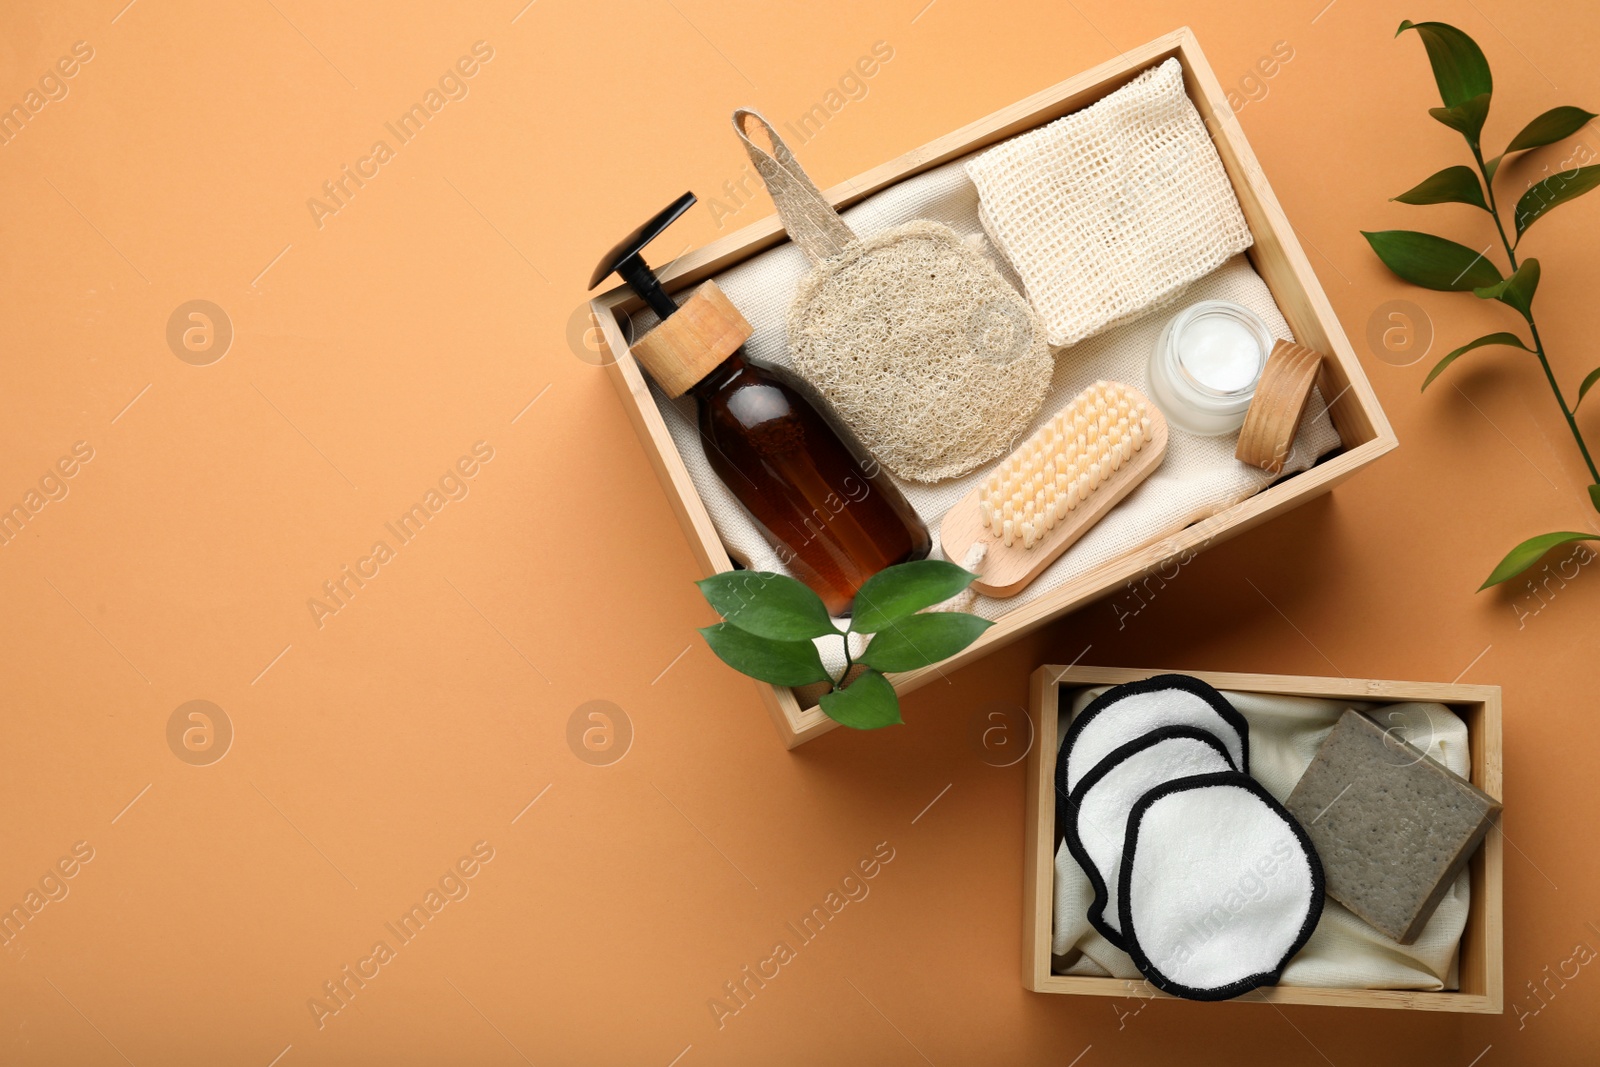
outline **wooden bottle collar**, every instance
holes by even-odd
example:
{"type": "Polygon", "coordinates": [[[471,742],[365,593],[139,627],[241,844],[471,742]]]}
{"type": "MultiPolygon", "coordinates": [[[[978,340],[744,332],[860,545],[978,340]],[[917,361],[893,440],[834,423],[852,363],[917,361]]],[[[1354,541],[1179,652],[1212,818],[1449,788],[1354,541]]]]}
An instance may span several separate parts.
{"type": "Polygon", "coordinates": [[[709,281],[701,285],[675,313],[645,334],[629,350],[671,399],[681,396],[741,347],[753,333],[753,328],[716,285],[709,281]]]}

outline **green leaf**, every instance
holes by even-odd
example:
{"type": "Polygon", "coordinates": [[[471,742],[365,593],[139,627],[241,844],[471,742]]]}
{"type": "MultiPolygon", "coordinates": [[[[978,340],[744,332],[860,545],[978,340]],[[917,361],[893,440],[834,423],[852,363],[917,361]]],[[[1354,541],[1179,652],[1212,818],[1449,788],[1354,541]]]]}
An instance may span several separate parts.
{"type": "Polygon", "coordinates": [[[815,645],[810,641],[782,641],[758,636],[726,622],[698,630],[713,651],[723,662],[743,674],[774,685],[795,686],[816,682],[832,682],[831,678],[823,666],[815,645]]]}
{"type": "Polygon", "coordinates": [[[731,624],[757,636],[785,641],[799,641],[838,633],[821,599],[809,588],[794,578],[770,572],[732,571],[715,575],[696,583],[708,603],[731,624]]]}
{"type": "Polygon", "coordinates": [[[1575,106],[1563,106],[1549,110],[1535,118],[1516,135],[1504,151],[1508,154],[1554,143],[1574,134],[1597,115],[1575,106]]]}
{"type": "Polygon", "coordinates": [[[948,561],[922,560],[889,567],[872,576],[862,585],[854,601],[851,629],[856,632],[874,633],[896,620],[948,599],[967,587],[978,576],[948,561]]]}
{"type": "Polygon", "coordinates": [[[1424,391],[1432,381],[1460,356],[1477,348],[1492,345],[1503,345],[1519,348],[1529,352],[1534,351],[1526,346],[1517,335],[1507,332],[1500,332],[1483,336],[1447,354],[1430,372],[1421,387],[1424,391]]]}
{"type": "Polygon", "coordinates": [[[1531,321],[1531,304],[1538,286],[1540,275],[1539,261],[1535,258],[1527,258],[1512,276],[1494,285],[1475,289],[1475,294],[1483,299],[1495,299],[1512,307],[1531,321]]]}
{"type": "Polygon", "coordinates": [[[975,615],[958,612],[935,612],[909,616],[892,622],[875,635],[858,661],[883,672],[912,670],[947,659],[975,641],[992,623],[975,615]]]}
{"type": "Polygon", "coordinates": [[[1502,279],[1498,268],[1480,252],[1441,237],[1413,231],[1393,230],[1376,232],[1362,232],[1374,251],[1389,269],[1402,279],[1425,288],[1442,291],[1464,291],[1492,285],[1502,279]]]}
{"type": "Polygon", "coordinates": [[[1577,532],[1556,532],[1531,538],[1515,547],[1499,564],[1480,588],[1479,591],[1507,580],[1525,571],[1535,563],[1548,551],[1563,544],[1587,540],[1600,540],[1600,535],[1577,532]]]}
{"type": "Polygon", "coordinates": [[[1452,351],[1440,360],[1430,372],[1420,388],[1424,391],[1449,365],[1462,355],[1477,348],[1493,345],[1503,345],[1519,348],[1525,351],[1534,351],[1526,346],[1517,335],[1507,332],[1500,332],[1481,337],[1452,351]]]}
{"type": "Polygon", "coordinates": [[[1588,487],[1591,502],[1597,512],[1600,512],[1600,484],[1593,484],[1588,487]]]}
{"type": "Polygon", "coordinates": [[[1481,132],[1489,109],[1490,95],[1485,93],[1454,107],[1448,108],[1429,108],[1429,114],[1443,124],[1462,134],[1474,148],[1480,144],[1481,132]]]}
{"type": "Polygon", "coordinates": [[[1576,402],[1573,408],[1574,413],[1578,409],[1587,393],[1600,379],[1600,368],[1595,368],[1581,383],[1576,402]]]}
{"type": "Polygon", "coordinates": [[[1487,211],[1488,207],[1477,175],[1469,167],[1458,165],[1441,170],[1409,190],[1392,199],[1399,202],[1415,205],[1425,205],[1456,202],[1472,205],[1487,211]]]}
{"type": "Polygon", "coordinates": [[[822,696],[819,702],[825,714],[844,725],[856,729],[874,729],[902,723],[897,695],[888,681],[879,672],[868,670],[859,676],[844,689],[831,692],[822,696]]]}
{"type": "Polygon", "coordinates": [[[1505,159],[1505,154],[1504,153],[1487,161],[1484,165],[1484,171],[1486,180],[1491,186],[1501,162],[1505,159]]]}
{"type": "Polygon", "coordinates": [[[1492,94],[1492,76],[1485,55],[1471,37],[1455,27],[1439,22],[1414,23],[1405,19],[1396,31],[1396,36],[1408,29],[1415,29],[1425,45],[1442,101],[1446,108],[1455,108],[1481,95],[1492,94]]]}
{"type": "Polygon", "coordinates": [[[1574,167],[1570,170],[1560,172],[1530,187],[1517,203],[1515,211],[1515,226],[1518,239],[1536,221],[1555,207],[1574,199],[1600,185],[1600,165],[1574,167]]]}

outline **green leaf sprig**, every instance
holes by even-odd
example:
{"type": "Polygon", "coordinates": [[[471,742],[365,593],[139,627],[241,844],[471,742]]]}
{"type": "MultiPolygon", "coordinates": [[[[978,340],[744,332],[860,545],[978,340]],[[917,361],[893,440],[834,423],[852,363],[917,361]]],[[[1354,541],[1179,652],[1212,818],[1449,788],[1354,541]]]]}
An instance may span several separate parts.
{"type": "MultiPolygon", "coordinates": [[[[1600,367],[1590,372],[1579,387],[1576,401],[1569,406],[1554,374],[1534,319],[1533,304],[1540,278],[1540,261],[1531,257],[1518,262],[1517,250],[1529,227],[1552,210],[1600,185],[1600,165],[1571,167],[1530,186],[1519,199],[1511,216],[1511,238],[1496,199],[1493,182],[1502,162],[1512,154],[1551,145],[1574,134],[1597,115],[1575,106],[1555,107],[1534,118],[1492,159],[1485,160],[1480,138],[1493,93],[1492,73],[1480,47],[1463,31],[1441,22],[1401,23],[1396,35],[1413,29],[1423,41],[1444,106],[1428,110],[1436,120],[1460,133],[1468,144],[1476,170],[1460,165],[1444,168],[1393,199],[1412,206],[1462,202],[1491,215],[1511,272],[1505,276],[1485,252],[1427,233],[1402,230],[1362,232],[1375,253],[1392,272],[1404,280],[1431,290],[1471,292],[1480,299],[1497,301],[1515,310],[1529,327],[1531,346],[1512,331],[1486,334],[1449,352],[1434,366],[1421,385],[1424,390],[1458,358],[1478,348],[1493,346],[1516,348],[1535,355],[1590,473],[1590,504],[1600,513],[1600,475],[1576,421],[1576,409],[1600,377],[1600,367]]],[[[1531,567],[1551,549],[1580,540],[1600,540],[1600,535],[1559,532],[1532,537],[1510,550],[1479,590],[1504,582],[1531,567]]]]}
{"type": "Polygon", "coordinates": [[[714,653],[730,667],[758,680],[789,687],[826,682],[830,688],[818,701],[825,714],[842,724],[862,730],[902,723],[897,696],[884,674],[918,669],[943,660],[970,646],[992,623],[969,613],[924,611],[964,590],[977,575],[946,561],[924,560],[889,567],[869,578],[857,593],[848,632],[837,629],[819,596],[795,578],[769,572],[731,571],[697,582],[700,592],[725,621],[699,630],[714,653]],[[831,636],[842,639],[846,663],[837,680],[825,669],[814,639],[831,636]],[[849,634],[873,634],[860,656],[852,657],[849,634]],[[848,674],[857,663],[866,669],[847,683],[848,674]]]}

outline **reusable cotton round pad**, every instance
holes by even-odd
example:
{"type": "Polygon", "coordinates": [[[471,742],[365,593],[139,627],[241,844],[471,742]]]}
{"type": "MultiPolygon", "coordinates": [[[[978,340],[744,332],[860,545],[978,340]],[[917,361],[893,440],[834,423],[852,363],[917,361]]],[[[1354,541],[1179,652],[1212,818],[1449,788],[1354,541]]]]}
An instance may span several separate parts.
{"type": "Polygon", "coordinates": [[[1139,970],[1161,991],[1195,1000],[1224,1000],[1277,981],[1287,963],[1307,943],[1321,915],[1324,896],[1323,869],[1302,827],[1261,785],[1245,775],[1231,771],[1176,780],[1156,787],[1136,804],[1129,818],[1118,892],[1118,908],[1126,948],[1139,970]]]}
{"type": "Polygon", "coordinates": [[[1166,674],[1113,687],[1092,701],[1070,724],[1058,758],[1057,795],[1066,799],[1093,768],[1121,745],[1158,728],[1175,725],[1193,726],[1212,734],[1225,745],[1234,769],[1248,772],[1248,726],[1243,716],[1213,687],[1188,675],[1166,674]]]}
{"type": "Polygon", "coordinates": [[[1089,772],[1068,799],[1065,829],[1067,847],[1089,878],[1096,895],[1087,915],[1092,925],[1113,944],[1124,947],[1116,905],[1122,858],[1129,816],[1137,802],[1153,788],[1173,780],[1202,774],[1235,770],[1222,742],[1201,729],[1184,726],[1163,727],[1119,747],[1089,772]]]}

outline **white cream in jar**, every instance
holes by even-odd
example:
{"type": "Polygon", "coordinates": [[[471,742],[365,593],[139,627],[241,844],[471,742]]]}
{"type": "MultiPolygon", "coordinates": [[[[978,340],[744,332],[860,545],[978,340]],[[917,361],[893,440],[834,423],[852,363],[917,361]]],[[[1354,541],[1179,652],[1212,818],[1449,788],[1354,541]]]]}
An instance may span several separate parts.
{"type": "Polygon", "coordinates": [[[1149,365],[1149,379],[1153,398],[1170,423],[1196,435],[1215,436],[1239,430],[1274,342],[1262,319],[1243,305],[1213,299],[1192,304],[1172,317],[1159,337],[1149,365]]]}

